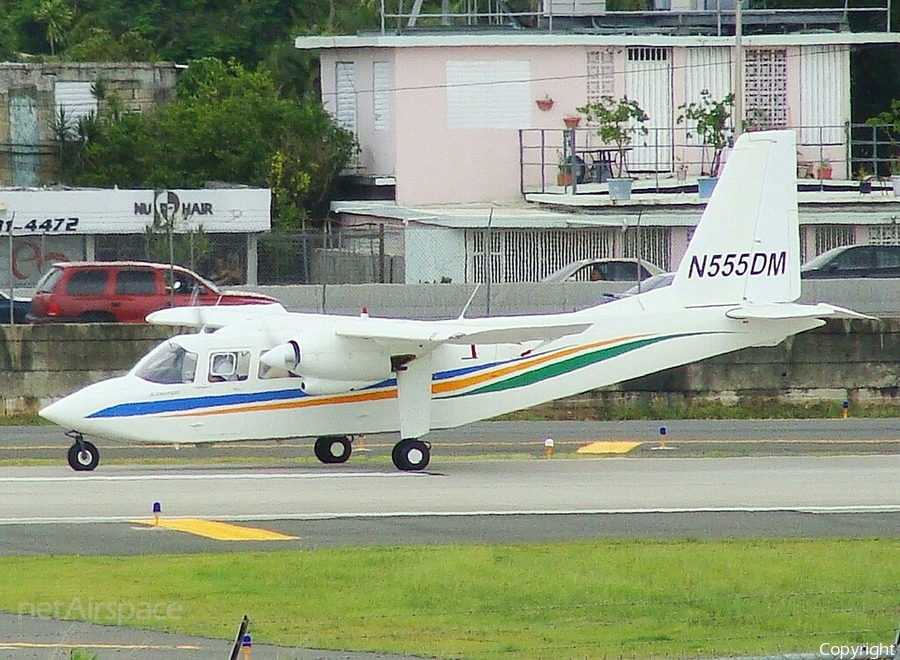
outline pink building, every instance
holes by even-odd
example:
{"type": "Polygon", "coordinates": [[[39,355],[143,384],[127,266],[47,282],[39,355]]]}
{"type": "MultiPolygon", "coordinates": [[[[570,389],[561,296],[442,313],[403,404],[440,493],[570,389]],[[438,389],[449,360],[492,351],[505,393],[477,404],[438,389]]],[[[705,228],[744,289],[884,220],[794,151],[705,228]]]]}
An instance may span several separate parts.
{"type": "MultiPolygon", "coordinates": [[[[737,38],[718,25],[713,36],[696,25],[680,30],[652,21],[659,12],[627,12],[638,27],[604,29],[603,16],[620,21],[624,12],[608,12],[575,0],[575,10],[558,12],[555,27],[548,27],[548,12],[515,20],[529,28],[481,30],[448,24],[431,30],[418,29],[424,15],[387,16],[408,27],[399,34],[296,38],[295,47],[320,53],[323,102],[339,123],[356,134],[360,145],[355,174],[364,182],[393,186],[393,203],[342,204],[339,211],[349,221],[376,221],[458,233],[457,240],[447,239],[447,251],[469,260],[468,267],[457,269],[455,281],[476,279],[474,264],[479,247],[475,233],[485,226],[486,208],[523,206],[568,206],[592,217],[572,223],[617,229],[637,224],[634,204],[610,205],[604,183],[591,181],[576,191],[557,187],[557,162],[565,134],[564,118],[576,114],[576,108],[604,96],[634,98],[649,116],[649,134],[630,150],[627,164],[639,191],[642,228],[659,227],[653,249],[631,239],[588,245],[565,256],[619,256],[637,250],[666,269],[676,265],[700,212],[700,200],[683,192],[708,164],[709,154],[690,133],[690,126],[679,122],[680,105],[698,100],[705,89],[718,101],[733,91],[737,38]]],[[[855,44],[900,43],[898,33],[833,31],[800,34],[782,31],[741,36],[743,115],[764,128],[796,128],[799,161],[809,166],[797,176],[814,176],[817,162],[830,161],[834,179],[849,179],[850,53],[855,44]]],[[[496,270],[501,281],[534,280],[554,269],[556,260],[539,269],[516,270],[514,249],[496,270]]],[[[541,222],[531,213],[520,224],[507,217],[504,231],[529,230],[534,241],[521,241],[517,250],[536,250],[552,238],[540,237],[541,222]]],[[[407,281],[432,280],[407,241],[401,241],[407,267],[407,281]]],[[[579,148],[602,146],[584,121],[575,132],[579,148]]],[[[709,14],[688,9],[666,14],[673,23],[709,14]]],[[[814,241],[813,255],[833,241],[814,241]]],[[[450,24],[460,17],[430,17],[450,24]]]]}

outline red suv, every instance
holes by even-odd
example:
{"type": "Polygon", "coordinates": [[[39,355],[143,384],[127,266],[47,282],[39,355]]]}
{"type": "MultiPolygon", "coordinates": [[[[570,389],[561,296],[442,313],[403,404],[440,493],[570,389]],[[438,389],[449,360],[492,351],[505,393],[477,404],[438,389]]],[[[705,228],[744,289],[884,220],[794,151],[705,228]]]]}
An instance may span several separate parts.
{"type": "Polygon", "coordinates": [[[28,318],[31,322],[103,322],[142,323],[150,312],[172,306],[253,304],[280,302],[272,297],[248,292],[221,292],[211,283],[183,267],[143,262],[64,262],[55,264],[38,282],[28,318]]]}

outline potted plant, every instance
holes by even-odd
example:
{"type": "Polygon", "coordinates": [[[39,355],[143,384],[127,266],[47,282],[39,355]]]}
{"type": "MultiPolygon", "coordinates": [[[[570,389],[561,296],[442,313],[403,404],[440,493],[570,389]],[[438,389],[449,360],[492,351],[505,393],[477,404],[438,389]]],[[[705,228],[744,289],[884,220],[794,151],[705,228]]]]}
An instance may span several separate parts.
{"type": "Polygon", "coordinates": [[[649,132],[645,125],[649,118],[637,102],[625,96],[619,99],[603,95],[600,100],[577,108],[577,111],[585,116],[589,124],[594,126],[597,134],[605,145],[614,145],[618,154],[615,177],[608,180],[611,200],[628,199],[631,193],[631,178],[623,178],[627,149],[637,135],[645,135],[649,132]]]}
{"type": "Polygon", "coordinates": [[[574,176],[573,171],[573,160],[570,158],[565,158],[562,151],[558,151],[558,159],[557,186],[569,186],[573,185],[574,176]]]}
{"type": "Polygon", "coordinates": [[[859,183],[859,190],[860,194],[869,194],[872,190],[872,173],[864,166],[860,166],[856,171],[855,177],[859,183]]]}
{"type": "Polygon", "coordinates": [[[816,165],[816,179],[831,179],[832,175],[832,165],[829,159],[823,157],[816,165]]]}
{"type": "Polygon", "coordinates": [[[700,101],[682,104],[679,108],[682,112],[677,119],[678,125],[688,120],[695,122],[693,129],[686,132],[689,139],[694,133],[701,138],[704,148],[711,148],[713,153],[706,179],[698,179],[698,189],[701,198],[708,198],[714,188],[721,166],[724,149],[731,144],[733,137],[733,128],[730,123],[734,94],[729,94],[723,99],[716,101],[708,89],[703,89],[700,101]]]}

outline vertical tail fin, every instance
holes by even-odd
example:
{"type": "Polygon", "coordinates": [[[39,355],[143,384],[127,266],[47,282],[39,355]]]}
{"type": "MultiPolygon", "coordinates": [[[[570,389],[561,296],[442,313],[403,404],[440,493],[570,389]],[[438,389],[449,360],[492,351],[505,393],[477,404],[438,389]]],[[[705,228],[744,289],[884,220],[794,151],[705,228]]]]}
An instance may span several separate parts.
{"type": "Polygon", "coordinates": [[[744,133],[738,140],[701,218],[675,276],[672,287],[681,303],[688,306],[729,304],[748,302],[757,304],[795,301],[800,295],[800,258],[796,179],[796,159],[795,136],[791,130],[744,133]]]}

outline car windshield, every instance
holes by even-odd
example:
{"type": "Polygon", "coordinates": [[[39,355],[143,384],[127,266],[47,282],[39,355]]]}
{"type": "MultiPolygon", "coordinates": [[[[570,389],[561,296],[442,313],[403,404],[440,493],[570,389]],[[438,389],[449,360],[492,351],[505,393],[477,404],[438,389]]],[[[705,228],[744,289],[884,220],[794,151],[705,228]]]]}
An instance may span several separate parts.
{"type": "Polygon", "coordinates": [[[624,293],[624,295],[634,295],[670,285],[674,279],[675,273],[672,272],[655,275],[628,289],[624,293]]]}
{"type": "Polygon", "coordinates": [[[36,286],[36,291],[40,293],[51,293],[62,276],[63,272],[63,269],[58,267],[53,267],[40,279],[36,286]]]}
{"type": "Polygon", "coordinates": [[[187,350],[170,340],[165,342],[152,351],[137,364],[134,370],[134,375],[150,382],[165,384],[188,383],[193,382],[195,375],[198,359],[198,355],[187,350]]]}
{"type": "Polygon", "coordinates": [[[801,266],[801,270],[816,270],[821,268],[830,261],[838,254],[846,249],[845,247],[838,247],[827,251],[815,257],[803,265],[801,266]]]}

